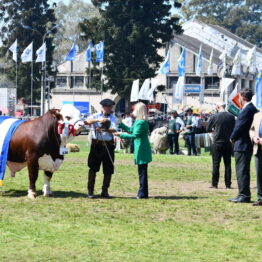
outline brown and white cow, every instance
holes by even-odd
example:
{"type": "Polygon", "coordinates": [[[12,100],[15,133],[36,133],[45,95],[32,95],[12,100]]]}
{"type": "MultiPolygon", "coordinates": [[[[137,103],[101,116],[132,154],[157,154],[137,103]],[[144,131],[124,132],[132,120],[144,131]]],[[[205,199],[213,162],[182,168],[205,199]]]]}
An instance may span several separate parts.
{"type": "Polygon", "coordinates": [[[43,192],[44,196],[49,196],[53,193],[50,190],[50,182],[53,172],[59,168],[64,159],[63,152],[67,143],[73,139],[75,135],[79,133],[83,128],[84,124],[80,117],[80,111],[71,105],[64,105],[61,110],[54,109],[50,110],[42,116],[33,120],[22,123],[15,132],[10,142],[7,165],[11,172],[11,176],[14,177],[16,172],[27,166],[29,175],[29,182],[28,198],[36,198],[36,189],[35,184],[38,177],[39,170],[43,170],[45,183],[44,182],[43,192]]]}

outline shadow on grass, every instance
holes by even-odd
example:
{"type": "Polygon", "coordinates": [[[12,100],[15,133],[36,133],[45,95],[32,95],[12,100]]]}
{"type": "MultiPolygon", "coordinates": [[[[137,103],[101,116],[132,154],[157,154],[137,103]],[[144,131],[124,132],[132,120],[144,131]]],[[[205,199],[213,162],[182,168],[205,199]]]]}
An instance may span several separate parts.
{"type": "MultiPolygon", "coordinates": [[[[52,199],[53,198],[86,198],[87,195],[83,193],[71,191],[53,191],[52,199]]],[[[172,200],[189,200],[206,199],[207,197],[187,196],[149,196],[149,199],[153,199],[172,200]]],[[[11,197],[15,198],[22,197],[26,197],[27,195],[27,191],[21,190],[7,190],[9,191],[4,191],[1,195],[4,197],[11,197]]],[[[111,196],[111,199],[136,199],[136,197],[134,196],[111,196]]],[[[37,191],[37,196],[39,197],[43,196],[43,192],[40,190],[37,191]]],[[[101,195],[96,195],[95,194],[94,199],[104,199],[99,196],[101,195]]]]}
{"type": "MultiPolygon", "coordinates": [[[[86,194],[77,192],[69,191],[53,191],[52,199],[53,198],[81,198],[86,197],[86,194]]],[[[21,190],[7,190],[9,191],[4,191],[1,195],[4,197],[23,197],[27,196],[27,191],[21,190]]],[[[36,192],[37,196],[43,196],[43,192],[40,190],[39,190],[36,192]]]]}
{"type": "Polygon", "coordinates": [[[151,198],[158,199],[162,199],[177,200],[193,200],[202,199],[206,199],[209,197],[205,197],[189,196],[154,196],[151,198]]]}

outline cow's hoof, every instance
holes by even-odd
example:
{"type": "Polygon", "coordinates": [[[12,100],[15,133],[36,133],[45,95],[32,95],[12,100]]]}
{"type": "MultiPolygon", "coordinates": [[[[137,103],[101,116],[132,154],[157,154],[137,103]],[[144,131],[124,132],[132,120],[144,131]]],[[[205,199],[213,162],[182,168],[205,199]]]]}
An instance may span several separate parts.
{"type": "Polygon", "coordinates": [[[31,193],[29,190],[28,194],[28,198],[31,199],[36,199],[36,193],[31,191],[31,193]]]}
{"type": "Polygon", "coordinates": [[[45,197],[52,197],[53,195],[54,194],[50,191],[48,192],[44,192],[43,195],[45,197]]]}

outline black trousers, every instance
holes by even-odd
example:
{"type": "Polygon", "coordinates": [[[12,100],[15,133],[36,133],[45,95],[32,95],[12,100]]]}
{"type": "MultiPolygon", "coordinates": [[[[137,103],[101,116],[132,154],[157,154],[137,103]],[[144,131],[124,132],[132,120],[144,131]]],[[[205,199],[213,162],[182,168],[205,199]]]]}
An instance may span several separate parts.
{"type": "Polygon", "coordinates": [[[138,165],[139,184],[140,185],[137,196],[140,198],[148,198],[148,164],[140,164],[142,165],[138,165]]]}
{"type": "Polygon", "coordinates": [[[188,150],[188,155],[191,155],[193,150],[193,154],[196,155],[197,155],[197,153],[195,143],[195,133],[189,133],[191,134],[186,134],[185,136],[185,140],[186,146],[188,150]]]}
{"type": "Polygon", "coordinates": [[[246,152],[234,152],[236,167],[236,172],[237,180],[239,191],[239,195],[246,197],[251,197],[250,186],[250,164],[252,156],[252,151],[248,151],[246,152]]]}
{"type": "Polygon", "coordinates": [[[115,146],[114,144],[107,144],[107,148],[103,143],[92,143],[90,152],[88,158],[88,167],[95,172],[99,172],[101,164],[103,165],[103,173],[106,174],[113,174],[114,172],[114,166],[113,164],[115,156],[114,152],[115,146]]]}
{"type": "Polygon", "coordinates": [[[169,150],[170,154],[176,153],[177,155],[179,152],[179,144],[178,140],[179,138],[179,134],[168,134],[168,136],[169,150]],[[175,151],[174,149],[175,146],[175,151]]]}
{"type": "Polygon", "coordinates": [[[257,154],[255,156],[255,165],[256,169],[257,183],[257,192],[258,200],[261,201],[262,201],[262,150],[260,149],[259,149],[257,154]]]}
{"type": "Polygon", "coordinates": [[[219,181],[220,171],[219,172],[220,167],[220,163],[222,158],[224,163],[225,169],[224,179],[226,187],[230,187],[231,185],[231,172],[232,174],[231,167],[231,160],[232,148],[231,143],[214,143],[212,147],[212,160],[213,164],[212,173],[212,184],[213,186],[217,186],[219,181]]]}

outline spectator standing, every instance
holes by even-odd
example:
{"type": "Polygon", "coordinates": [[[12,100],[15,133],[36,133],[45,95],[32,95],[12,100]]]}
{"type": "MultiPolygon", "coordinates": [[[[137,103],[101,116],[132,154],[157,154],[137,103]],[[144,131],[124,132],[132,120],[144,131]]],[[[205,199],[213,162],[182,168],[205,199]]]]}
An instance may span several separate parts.
{"type": "Polygon", "coordinates": [[[193,151],[193,155],[197,155],[197,153],[195,143],[195,133],[197,125],[197,120],[195,116],[193,114],[193,110],[190,108],[189,107],[186,111],[186,118],[185,122],[186,124],[185,129],[186,127],[185,138],[186,146],[188,150],[188,155],[191,155],[193,151]]]}
{"type": "Polygon", "coordinates": [[[226,188],[231,188],[231,165],[232,145],[230,141],[230,137],[234,128],[235,122],[235,117],[231,114],[225,111],[225,103],[217,103],[216,109],[219,113],[212,115],[208,122],[207,129],[206,127],[207,132],[213,132],[212,158],[212,183],[210,188],[217,188],[218,186],[219,178],[220,174],[219,173],[221,158],[223,158],[225,169],[224,179],[226,188]]]}
{"type": "Polygon", "coordinates": [[[251,127],[253,120],[254,114],[258,112],[256,108],[251,101],[253,94],[251,89],[245,88],[240,91],[240,103],[244,106],[236,121],[234,129],[231,135],[231,142],[234,143],[234,151],[236,171],[239,193],[235,198],[229,199],[229,201],[237,203],[250,202],[251,198],[250,185],[250,164],[252,156],[253,146],[249,135],[249,131],[251,127]]]}
{"type": "Polygon", "coordinates": [[[184,127],[185,126],[183,121],[182,120],[178,115],[177,111],[175,110],[171,112],[171,118],[168,123],[168,136],[169,150],[170,154],[179,154],[179,134],[184,127]],[[175,151],[174,149],[175,146],[175,151]]]}

